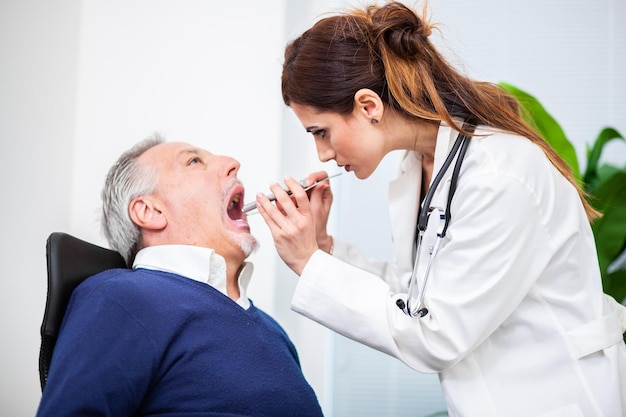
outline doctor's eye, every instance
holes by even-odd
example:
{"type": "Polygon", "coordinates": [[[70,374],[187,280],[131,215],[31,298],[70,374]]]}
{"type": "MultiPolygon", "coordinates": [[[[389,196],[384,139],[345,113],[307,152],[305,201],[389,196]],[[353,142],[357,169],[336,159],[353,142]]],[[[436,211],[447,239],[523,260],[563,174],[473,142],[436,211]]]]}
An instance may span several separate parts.
{"type": "Polygon", "coordinates": [[[194,157],[190,159],[189,159],[187,163],[187,165],[192,165],[202,163],[202,159],[199,157],[194,157]]]}
{"type": "Polygon", "coordinates": [[[325,138],[327,133],[328,132],[324,129],[320,129],[312,132],[312,133],[314,137],[325,138]]]}

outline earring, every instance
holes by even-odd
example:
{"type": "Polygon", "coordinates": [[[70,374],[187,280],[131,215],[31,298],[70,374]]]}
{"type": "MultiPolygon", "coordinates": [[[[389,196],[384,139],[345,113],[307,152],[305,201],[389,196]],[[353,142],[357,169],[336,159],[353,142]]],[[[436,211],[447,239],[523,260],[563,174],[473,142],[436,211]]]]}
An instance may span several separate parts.
{"type": "Polygon", "coordinates": [[[371,122],[373,124],[377,124],[380,122],[376,119],[372,119],[371,122]]]}

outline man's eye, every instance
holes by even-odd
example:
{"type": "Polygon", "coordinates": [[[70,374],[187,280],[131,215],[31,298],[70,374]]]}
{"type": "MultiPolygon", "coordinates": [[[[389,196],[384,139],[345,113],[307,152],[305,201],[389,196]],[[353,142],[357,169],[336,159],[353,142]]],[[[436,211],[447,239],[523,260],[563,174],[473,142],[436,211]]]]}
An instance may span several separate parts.
{"type": "Polygon", "coordinates": [[[188,161],[188,165],[190,165],[200,163],[202,162],[200,158],[198,157],[194,157],[188,161]]]}

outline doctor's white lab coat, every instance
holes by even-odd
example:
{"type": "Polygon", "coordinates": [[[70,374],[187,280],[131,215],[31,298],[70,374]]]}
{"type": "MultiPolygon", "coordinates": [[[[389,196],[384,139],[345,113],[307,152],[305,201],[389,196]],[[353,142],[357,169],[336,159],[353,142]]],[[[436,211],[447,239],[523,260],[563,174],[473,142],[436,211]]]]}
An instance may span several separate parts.
{"type": "MultiPolygon", "coordinates": [[[[395,259],[390,263],[365,259],[354,247],[336,241],[333,257],[319,250],[313,254],[300,277],[292,302],[292,309],[352,339],[395,357],[419,372],[438,373],[450,416],[477,417],[593,417],[626,417],[626,347],[621,339],[626,326],[626,309],[602,292],[593,234],[576,191],[549,162],[541,150],[525,138],[477,129],[478,136],[473,138],[465,158],[451,209],[451,222],[431,272],[424,302],[430,313],[422,318],[409,318],[396,305],[397,298],[405,299],[412,268],[414,231],[420,198],[421,156],[410,151],[401,162],[400,177],[390,184],[389,200],[395,259]]],[[[442,124],[437,139],[434,173],[438,171],[458,133],[442,124]]],[[[418,276],[421,281],[435,235],[437,216],[431,216],[424,239],[418,276]]],[[[435,192],[432,205],[445,207],[452,168],[435,192]]]]}

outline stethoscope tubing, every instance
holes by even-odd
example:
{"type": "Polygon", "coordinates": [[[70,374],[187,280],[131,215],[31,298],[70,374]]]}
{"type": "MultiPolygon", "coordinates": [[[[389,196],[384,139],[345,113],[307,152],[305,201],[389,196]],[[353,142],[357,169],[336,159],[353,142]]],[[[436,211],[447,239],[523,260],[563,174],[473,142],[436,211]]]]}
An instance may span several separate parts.
{"type": "Polygon", "coordinates": [[[450,151],[432,183],[423,201],[418,218],[417,231],[417,244],[415,260],[409,285],[407,300],[403,309],[402,302],[398,304],[405,313],[412,317],[424,317],[428,312],[428,308],[422,307],[424,300],[426,287],[434,259],[439,249],[442,240],[446,234],[451,215],[450,209],[452,199],[456,189],[461,166],[470,142],[470,136],[459,133],[450,151]],[[421,253],[421,243],[426,230],[430,213],[434,209],[439,210],[440,228],[437,232],[437,238],[429,259],[421,287],[417,293],[417,274],[421,253]],[[454,166],[450,183],[445,211],[440,207],[430,207],[435,192],[456,156],[456,161],[454,166]]]}

